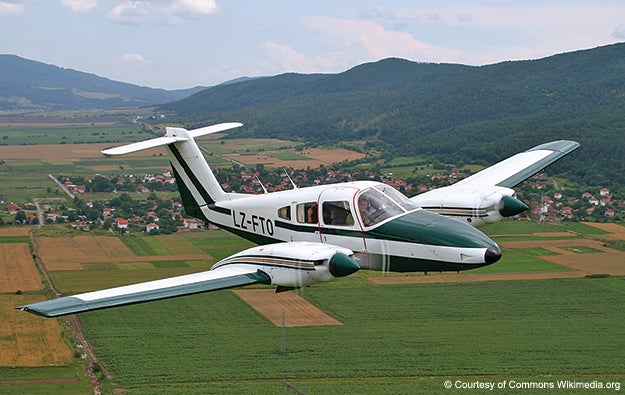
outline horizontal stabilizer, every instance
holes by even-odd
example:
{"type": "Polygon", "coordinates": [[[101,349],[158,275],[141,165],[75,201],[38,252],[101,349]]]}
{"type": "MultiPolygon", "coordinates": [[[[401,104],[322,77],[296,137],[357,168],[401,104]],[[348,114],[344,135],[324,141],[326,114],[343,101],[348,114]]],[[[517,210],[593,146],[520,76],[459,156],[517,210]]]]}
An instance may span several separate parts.
{"type": "Polygon", "coordinates": [[[167,127],[167,132],[165,136],[143,141],[108,149],[101,151],[104,155],[112,155],[110,156],[122,155],[148,149],[171,144],[176,142],[188,140],[187,136],[195,138],[205,135],[224,131],[242,126],[242,123],[232,122],[228,123],[223,123],[209,126],[193,130],[187,132],[186,129],[167,127]],[[178,133],[178,131],[183,131],[187,133],[178,133]]]}
{"type": "Polygon", "coordinates": [[[143,141],[108,149],[101,151],[104,155],[122,155],[143,150],[157,147],[170,144],[180,140],[175,137],[160,137],[152,139],[143,141]]]}
{"type": "Polygon", "coordinates": [[[243,126],[243,123],[233,122],[228,123],[223,123],[209,126],[196,129],[189,131],[189,133],[194,139],[201,136],[220,132],[243,126]]]}

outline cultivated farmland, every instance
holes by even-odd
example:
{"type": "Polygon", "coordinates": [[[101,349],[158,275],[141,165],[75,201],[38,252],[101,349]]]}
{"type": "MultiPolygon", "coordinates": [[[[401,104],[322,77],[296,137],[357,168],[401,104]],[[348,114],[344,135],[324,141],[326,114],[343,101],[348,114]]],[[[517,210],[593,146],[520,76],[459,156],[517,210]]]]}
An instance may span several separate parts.
{"type": "MultiPolygon", "coordinates": [[[[583,245],[586,237],[547,226],[535,228],[531,224],[519,234],[503,233],[501,239],[534,238],[531,247],[511,244],[504,248],[507,255],[491,269],[494,274],[453,274],[456,279],[432,284],[382,284],[379,273],[365,272],[335,282],[306,288],[299,295],[343,325],[288,327],[288,316],[296,313],[282,304],[287,320],[285,355],[280,355],[281,340],[280,313],[253,309],[232,292],[224,291],[83,314],[86,330],[102,360],[116,377],[108,388],[136,393],[183,391],[187,393],[273,393],[281,390],[280,381],[285,378],[307,393],[350,392],[416,393],[440,392],[446,378],[505,380],[587,379],[619,382],[625,379],[625,367],[621,362],[625,356],[625,333],[621,325],[625,310],[625,281],[620,277],[590,279],[576,269],[549,262],[548,257],[596,257],[598,253],[583,249],[573,252],[555,246],[583,245]],[[534,274],[525,270],[524,264],[539,265],[533,261],[544,262],[534,274]],[[512,254],[512,262],[505,261],[512,254]]],[[[218,231],[203,234],[235,242],[237,238],[218,231]]],[[[201,233],[195,233],[188,240],[199,246],[201,233]]],[[[621,254],[616,250],[601,248],[601,254],[621,254]]],[[[260,288],[236,294],[271,292],[260,288]]],[[[437,278],[431,275],[414,278],[437,278]]]]}
{"type": "Polygon", "coordinates": [[[44,300],[42,296],[36,297],[21,295],[3,295],[0,299],[0,342],[0,366],[16,366],[27,367],[64,365],[72,362],[73,356],[70,349],[61,336],[61,328],[58,320],[44,320],[39,317],[13,309],[14,306],[44,300]]]}
{"type": "Polygon", "coordinates": [[[33,291],[41,290],[43,287],[39,273],[35,266],[29,249],[29,245],[25,243],[2,243],[0,246],[0,292],[33,291]]]}

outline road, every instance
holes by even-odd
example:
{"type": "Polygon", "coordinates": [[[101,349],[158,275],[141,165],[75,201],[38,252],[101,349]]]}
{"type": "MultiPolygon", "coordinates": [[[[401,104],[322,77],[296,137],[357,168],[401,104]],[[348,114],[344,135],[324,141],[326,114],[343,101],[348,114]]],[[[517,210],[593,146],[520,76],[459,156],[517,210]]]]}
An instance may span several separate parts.
{"type": "Polygon", "coordinates": [[[52,174],[48,174],[48,177],[52,179],[72,200],[74,199],[75,195],[68,190],[66,186],[62,183],[55,177],[52,174]]]}

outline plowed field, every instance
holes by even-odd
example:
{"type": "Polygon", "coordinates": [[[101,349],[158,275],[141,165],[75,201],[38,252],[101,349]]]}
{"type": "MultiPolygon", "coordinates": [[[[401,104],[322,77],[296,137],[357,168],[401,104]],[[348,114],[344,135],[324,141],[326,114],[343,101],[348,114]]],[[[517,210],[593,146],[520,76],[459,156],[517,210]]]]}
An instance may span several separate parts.
{"type": "Polygon", "coordinates": [[[28,244],[24,243],[12,243],[8,244],[0,244],[0,292],[33,291],[42,289],[43,287],[40,277],[31,256],[28,244]]]}
{"type": "Polygon", "coordinates": [[[282,320],[283,312],[285,319],[284,326],[288,327],[305,326],[330,325],[342,325],[342,323],[321,310],[296,293],[290,292],[275,293],[274,290],[265,289],[261,290],[238,290],[234,291],[238,296],[277,326],[282,326],[282,320]]]}
{"type": "Polygon", "coordinates": [[[4,323],[0,327],[0,366],[15,366],[26,367],[63,365],[71,362],[73,355],[67,344],[63,340],[61,336],[61,329],[57,320],[38,317],[34,315],[16,310],[12,307],[24,304],[43,300],[43,297],[37,297],[18,295],[1,295],[0,300],[0,322],[4,323]]]}

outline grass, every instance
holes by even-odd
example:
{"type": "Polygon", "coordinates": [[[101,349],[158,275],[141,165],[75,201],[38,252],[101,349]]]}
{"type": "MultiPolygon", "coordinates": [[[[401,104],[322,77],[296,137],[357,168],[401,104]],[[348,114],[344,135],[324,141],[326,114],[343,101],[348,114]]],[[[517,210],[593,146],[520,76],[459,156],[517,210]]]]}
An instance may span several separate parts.
{"type": "Polygon", "coordinates": [[[600,253],[604,252],[587,246],[560,246],[559,248],[575,253],[580,254],[586,254],[600,253]]]}
{"type": "Polygon", "coordinates": [[[200,248],[211,256],[215,258],[215,261],[220,260],[226,257],[242,250],[253,246],[254,244],[248,241],[244,240],[225,231],[221,230],[217,230],[208,232],[188,233],[179,235],[184,238],[195,246],[200,248]]]}
{"type": "Polygon", "coordinates": [[[305,393],[362,392],[406,393],[440,391],[443,379],[449,377],[488,377],[495,381],[516,377],[610,377],[625,378],[622,362],[625,339],[622,318],[625,313],[625,291],[605,286],[597,280],[576,279],[569,280],[516,281],[463,284],[339,287],[314,286],[303,291],[305,297],[343,322],[343,326],[290,328],[286,330],[286,355],[280,355],[281,329],[271,324],[230,292],[224,291],[83,314],[85,328],[98,353],[117,377],[114,382],[131,393],[168,392],[173,386],[198,393],[278,392],[281,379],[293,380],[305,393]]]}
{"type": "Polygon", "coordinates": [[[302,155],[296,152],[294,152],[288,151],[284,152],[279,151],[274,153],[270,153],[270,157],[285,161],[303,161],[312,160],[312,159],[304,155],[302,155]]]}
{"type": "Polygon", "coordinates": [[[0,236],[0,244],[13,243],[29,243],[30,241],[30,237],[28,236],[0,236]]]}
{"type": "Polygon", "coordinates": [[[65,394],[69,395],[76,394],[92,394],[93,391],[89,381],[82,372],[81,362],[75,364],[64,366],[38,367],[29,368],[21,367],[0,367],[0,393],[5,394],[65,394]],[[81,372],[77,375],[78,370],[81,372]],[[12,384],[5,384],[8,382],[12,384]]]}
{"type": "Polygon", "coordinates": [[[189,265],[184,261],[178,261],[172,260],[170,261],[156,261],[152,263],[154,267],[161,268],[167,268],[184,267],[188,267],[189,265]]]}
{"type": "MultiPolygon", "coordinates": [[[[531,221],[524,221],[502,220],[502,221],[484,226],[485,227],[479,228],[486,234],[491,236],[496,235],[509,235],[530,234],[539,233],[560,232],[564,231],[560,228],[547,223],[539,223],[531,221]]],[[[586,226],[586,228],[592,229],[592,227],[586,226]]]]}
{"type": "Polygon", "coordinates": [[[205,270],[209,270],[210,266],[204,267],[175,266],[158,268],[153,266],[150,268],[143,268],[140,270],[127,270],[123,269],[113,270],[109,269],[89,270],[67,271],[54,271],[49,273],[55,285],[65,294],[73,294],[126,285],[141,282],[182,275],[205,270]]]}
{"type": "Polygon", "coordinates": [[[53,125],[37,126],[20,126],[0,127],[0,136],[3,136],[2,143],[6,145],[56,144],[67,143],[90,143],[113,142],[132,142],[139,141],[153,137],[152,135],[145,133],[140,130],[139,126],[130,124],[115,124],[99,125],[65,125],[57,126],[53,125]]]}
{"type": "Polygon", "coordinates": [[[507,273],[530,272],[557,271],[562,270],[567,270],[565,267],[536,258],[542,255],[558,255],[554,253],[540,248],[534,248],[532,249],[505,249],[500,261],[493,265],[486,266],[476,269],[470,271],[470,273],[507,273]]]}
{"type": "Polygon", "coordinates": [[[562,222],[554,226],[570,231],[578,233],[584,235],[595,235],[608,234],[609,232],[600,229],[583,223],[567,222],[562,222]]]}
{"type": "Polygon", "coordinates": [[[135,255],[141,256],[162,255],[166,255],[170,254],[170,252],[165,245],[162,244],[157,238],[151,237],[144,237],[136,235],[127,235],[120,238],[131,250],[135,255]]]}

